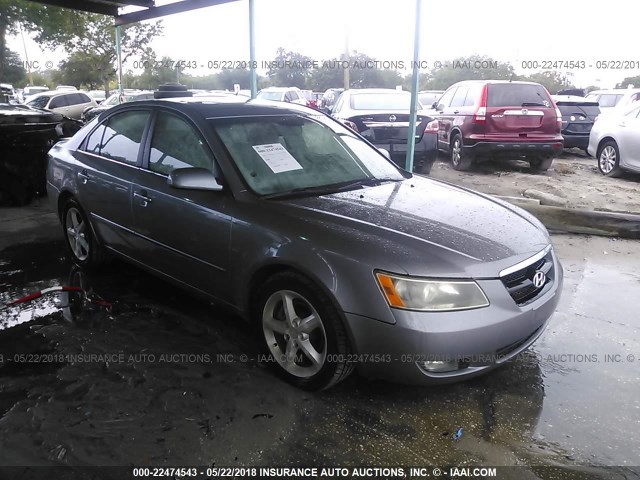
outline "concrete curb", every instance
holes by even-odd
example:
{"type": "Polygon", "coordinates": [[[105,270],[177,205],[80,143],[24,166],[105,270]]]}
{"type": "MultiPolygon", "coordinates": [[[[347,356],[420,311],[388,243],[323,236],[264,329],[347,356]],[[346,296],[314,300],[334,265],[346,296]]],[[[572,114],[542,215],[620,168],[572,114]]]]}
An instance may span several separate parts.
{"type": "Polygon", "coordinates": [[[496,197],[514,204],[526,210],[538,218],[550,231],[568,233],[586,234],[633,239],[640,239],[640,215],[620,212],[610,212],[586,210],[542,205],[516,197],[497,196],[496,197]]]}

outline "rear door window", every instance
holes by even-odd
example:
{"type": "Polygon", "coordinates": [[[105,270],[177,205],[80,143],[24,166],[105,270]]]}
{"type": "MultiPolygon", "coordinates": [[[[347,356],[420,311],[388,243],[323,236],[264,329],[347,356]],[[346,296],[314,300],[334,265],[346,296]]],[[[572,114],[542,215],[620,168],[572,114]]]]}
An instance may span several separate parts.
{"type": "Polygon", "coordinates": [[[502,83],[504,84],[488,84],[488,90],[487,107],[516,107],[531,106],[550,107],[552,102],[543,86],[534,84],[502,83]]]}
{"type": "Polygon", "coordinates": [[[114,115],[107,120],[106,128],[102,140],[102,144],[100,150],[100,155],[108,158],[128,164],[133,165],[137,163],[138,155],[143,133],[149,117],[149,111],[131,111],[114,115]]]}

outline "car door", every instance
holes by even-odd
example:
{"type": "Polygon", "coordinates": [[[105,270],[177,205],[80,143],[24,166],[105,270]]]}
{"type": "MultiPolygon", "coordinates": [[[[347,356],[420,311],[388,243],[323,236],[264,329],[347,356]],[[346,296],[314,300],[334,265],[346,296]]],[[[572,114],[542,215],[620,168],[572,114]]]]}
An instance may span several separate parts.
{"type": "Polygon", "coordinates": [[[141,145],[150,117],[150,110],[140,109],[116,113],[99,124],[87,137],[75,155],[78,162],[76,174],[78,189],[78,200],[90,219],[99,237],[105,245],[125,255],[135,257],[131,204],[133,185],[141,160],[141,145]]]}
{"type": "Polygon", "coordinates": [[[640,106],[630,111],[625,115],[620,117],[618,121],[618,131],[616,137],[620,155],[620,161],[623,166],[636,170],[640,170],[640,106]]]}
{"type": "Polygon", "coordinates": [[[433,117],[438,120],[438,148],[441,150],[448,151],[450,142],[450,134],[453,123],[453,117],[450,115],[448,110],[452,100],[458,88],[457,86],[453,86],[446,91],[438,101],[433,117]]]}
{"type": "Polygon", "coordinates": [[[51,98],[47,107],[46,108],[53,111],[64,115],[68,115],[69,108],[68,101],[68,95],[58,95],[51,98]]]}
{"type": "Polygon", "coordinates": [[[228,191],[219,192],[179,189],[173,187],[167,183],[169,173],[175,168],[205,168],[220,176],[214,157],[202,134],[191,120],[174,112],[159,110],[156,114],[147,144],[143,168],[132,192],[133,213],[140,255],[146,264],[172,278],[208,294],[221,298],[228,297],[230,290],[228,273],[229,263],[229,246],[231,230],[231,217],[226,213],[229,203],[233,200],[228,191]]]}
{"type": "Polygon", "coordinates": [[[75,119],[80,119],[81,115],[83,111],[86,106],[94,104],[90,98],[86,94],[82,93],[75,93],[69,95],[68,102],[69,105],[68,116],[75,119]]]}

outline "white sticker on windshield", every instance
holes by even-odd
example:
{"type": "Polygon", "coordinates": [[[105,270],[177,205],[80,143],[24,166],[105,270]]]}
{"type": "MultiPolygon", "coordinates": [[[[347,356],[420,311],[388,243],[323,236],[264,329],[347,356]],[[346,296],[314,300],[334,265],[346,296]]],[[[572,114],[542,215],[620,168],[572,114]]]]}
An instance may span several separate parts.
{"type": "Polygon", "coordinates": [[[279,143],[272,144],[256,145],[253,148],[274,173],[281,173],[301,169],[303,168],[289,152],[279,143]]]}

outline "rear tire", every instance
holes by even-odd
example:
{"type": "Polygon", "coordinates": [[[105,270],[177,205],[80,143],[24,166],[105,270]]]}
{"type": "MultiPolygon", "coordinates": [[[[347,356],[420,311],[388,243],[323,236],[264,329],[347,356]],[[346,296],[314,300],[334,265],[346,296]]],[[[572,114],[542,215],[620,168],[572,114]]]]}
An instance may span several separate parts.
{"type": "Polygon", "coordinates": [[[537,158],[529,160],[530,167],[532,171],[537,172],[547,171],[551,166],[555,157],[548,157],[546,158],[537,158]]]}
{"type": "Polygon", "coordinates": [[[619,150],[615,141],[609,140],[602,144],[598,150],[597,155],[597,161],[598,169],[603,175],[614,178],[619,176],[623,173],[619,165],[620,159],[619,150]]]}
{"type": "Polygon", "coordinates": [[[450,153],[451,164],[455,170],[461,171],[465,171],[469,170],[473,162],[473,156],[463,148],[462,136],[457,132],[453,137],[451,142],[450,153]]]}
{"type": "Polygon", "coordinates": [[[271,364],[275,366],[277,373],[288,382],[298,387],[309,390],[321,390],[329,388],[348,377],[354,369],[354,363],[348,361],[348,355],[351,350],[345,327],[338,311],[328,296],[309,279],[295,272],[283,272],[270,277],[260,289],[256,298],[254,316],[271,364]]]}
{"type": "Polygon", "coordinates": [[[103,251],[99,243],[95,237],[91,226],[86,215],[78,203],[72,197],[63,204],[61,220],[67,247],[75,264],[84,268],[91,268],[96,267],[103,262],[103,251]]]}

